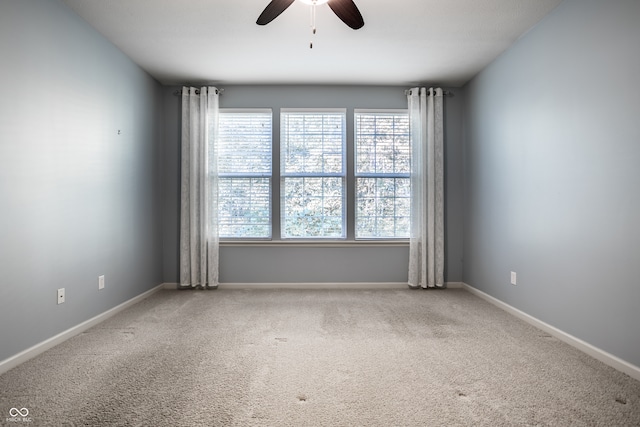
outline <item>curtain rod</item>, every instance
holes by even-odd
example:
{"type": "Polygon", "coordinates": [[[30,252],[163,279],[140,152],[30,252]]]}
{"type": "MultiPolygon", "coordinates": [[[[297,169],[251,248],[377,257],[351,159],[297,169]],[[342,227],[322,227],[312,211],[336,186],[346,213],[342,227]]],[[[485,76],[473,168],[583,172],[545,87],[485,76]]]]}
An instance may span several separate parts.
{"type": "MultiPolygon", "coordinates": [[[[447,90],[443,90],[443,96],[448,96],[453,97],[455,96],[453,92],[447,90]]],[[[175,90],[173,93],[174,96],[179,96],[182,94],[182,90],[175,90]]],[[[221,88],[222,89],[216,89],[218,93],[218,94],[222,94],[225,90],[221,88]]],[[[406,90],[404,91],[405,95],[409,95],[410,91],[411,90],[406,90]]],[[[196,94],[200,93],[199,89],[196,89],[196,94]]]]}
{"type": "MultiPolygon", "coordinates": [[[[182,91],[180,88],[179,90],[175,90],[173,93],[174,96],[178,96],[182,95],[182,91]]],[[[216,89],[217,94],[222,94],[224,91],[224,89],[216,89]]],[[[196,89],[196,94],[200,94],[200,90],[198,89],[196,89]]]]}
{"type": "MultiPolygon", "coordinates": [[[[443,90],[443,96],[448,96],[453,97],[455,96],[453,92],[447,90],[443,90]]],[[[410,90],[406,90],[404,91],[405,95],[409,95],[410,94],[410,90]]]]}

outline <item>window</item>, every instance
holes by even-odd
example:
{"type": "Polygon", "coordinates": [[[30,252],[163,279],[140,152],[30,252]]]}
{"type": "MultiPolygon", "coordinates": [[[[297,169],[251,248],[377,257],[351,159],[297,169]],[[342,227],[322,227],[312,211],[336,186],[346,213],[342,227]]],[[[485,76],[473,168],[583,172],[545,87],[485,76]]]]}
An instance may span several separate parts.
{"type": "Polygon", "coordinates": [[[221,109],[219,117],[219,155],[218,166],[219,170],[218,203],[219,234],[220,238],[267,239],[271,237],[272,147],[272,110],[253,110],[221,109]]]}
{"type": "Polygon", "coordinates": [[[346,109],[281,109],[280,114],[280,141],[273,143],[272,111],[262,109],[221,109],[219,123],[219,187],[218,202],[219,234],[221,239],[347,239],[400,239],[409,237],[411,201],[410,180],[411,152],[408,114],[406,110],[355,110],[351,138],[347,139],[346,109]],[[273,183],[273,168],[280,173],[280,180],[273,183]],[[281,219],[274,226],[272,218],[273,212],[281,219]],[[272,152],[281,154],[272,163],[272,152]],[[273,207],[272,200],[279,200],[280,204],[273,207]],[[347,144],[353,144],[353,149],[347,150],[347,144]]]}
{"type": "Polygon", "coordinates": [[[404,111],[387,112],[355,110],[355,161],[356,199],[356,238],[361,239],[386,238],[409,238],[411,204],[410,199],[410,185],[411,151],[408,113],[404,111]]]}
{"type": "Polygon", "coordinates": [[[346,175],[345,124],[346,110],[294,110],[282,109],[281,114],[281,164],[281,238],[345,238],[345,197],[346,175]]]}

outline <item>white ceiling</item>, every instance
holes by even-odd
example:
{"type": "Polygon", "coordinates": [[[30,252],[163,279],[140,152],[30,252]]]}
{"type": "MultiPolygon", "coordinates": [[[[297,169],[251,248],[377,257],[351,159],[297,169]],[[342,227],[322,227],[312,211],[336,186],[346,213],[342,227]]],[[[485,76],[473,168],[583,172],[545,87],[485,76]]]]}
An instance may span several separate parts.
{"type": "Polygon", "coordinates": [[[559,4],[561,0],[355,0],[365,20],[365,27],[353,31],[341,22],[325,4],[317,8],[317,29],[313,49],[308,48],[311,38],[309,6],[297,1],[267,26],[257,26],[255,21],[270,0],[62,0],[139,65],[163,84],[359,84],[404,85],[419,83],[435,83],[447,86],[460,86],[468,81],[559,4]]]}

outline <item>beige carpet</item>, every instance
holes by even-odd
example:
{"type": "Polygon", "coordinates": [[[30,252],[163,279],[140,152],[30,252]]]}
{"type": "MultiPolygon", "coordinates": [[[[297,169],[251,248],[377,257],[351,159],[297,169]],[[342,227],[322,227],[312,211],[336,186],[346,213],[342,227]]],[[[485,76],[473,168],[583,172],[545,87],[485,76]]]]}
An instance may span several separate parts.
{"type": "Polygon", "coordinates": [[[270,290],[162,291],[71,340],[0,376],[0,424],[27,425],[8,419],[11,408],[28,408],[31,426],[353,426],[640,426],[640,383],[532,327],[461,289],[440,291],[382,290],[270,290]]]}

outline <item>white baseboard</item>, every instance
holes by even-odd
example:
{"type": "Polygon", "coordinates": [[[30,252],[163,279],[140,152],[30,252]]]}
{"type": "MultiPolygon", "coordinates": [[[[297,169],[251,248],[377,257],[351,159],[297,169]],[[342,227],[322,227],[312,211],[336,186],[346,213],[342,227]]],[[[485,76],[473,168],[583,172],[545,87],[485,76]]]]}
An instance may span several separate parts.
{"type": "Polygon", "coordinates": [[[586,342],[542,321],[491,296],[465,283],[462,283],[462,288],[519,318],[570,345],[615,369],[624,373],[637,380],[640,380],[640,368],[586,342]]]}
{"type": "Polygon", "coordinates": [[[383,282],[377,283],[373,282],[359,283],[346,282],[344,283],[223,283],[219,284],[218,289],[358,289],[362,290],[373,289],[408,289],[407,283],[393,282],[383,282]]]}
{"type": "MultiPolygon", "coordinates": [[[[337,283],[323,283],[221,283],[218,288],[221,289],[407,289],[409,284],[402,282],[371,282],[355,283],[351,282],[337,283]]],[[[452,289],[463,288],[463,282],[447,282],[446,287],[452,289]]],[[[166,289],[174,290],[178,288],[178,283],[164,283],[162,286],[166,289]]]]}
{"type": "Polygon", "coordinates": [[[157,291],[163,289],[163,285],[159,285],[151,289],[100,314],[54,336],[23,351],[0,362],[0,374],[1,374],[52,348],[57,345],[104,321],[110,317],[130,306],[146,298],[157,291]]]}

